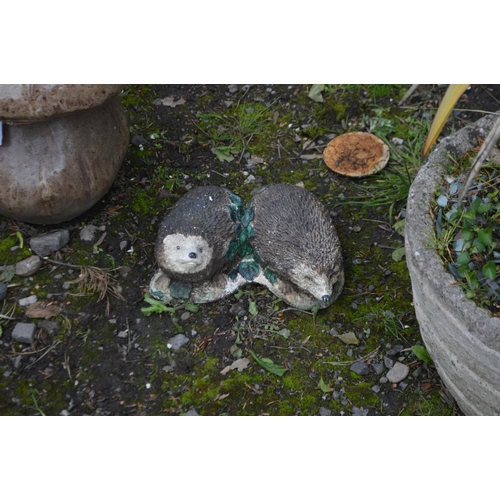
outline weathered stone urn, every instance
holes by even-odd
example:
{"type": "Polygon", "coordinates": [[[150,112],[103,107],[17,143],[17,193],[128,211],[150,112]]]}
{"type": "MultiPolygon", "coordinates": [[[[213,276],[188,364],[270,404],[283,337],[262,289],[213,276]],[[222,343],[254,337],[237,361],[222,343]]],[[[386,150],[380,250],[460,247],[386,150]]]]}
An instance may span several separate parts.
{"type": "Polygon", "coordinates": [[[69,220],[81,214],[90,208],[106,194],[115,179],[128,147],[129,133],[124,110],[117,96],[124,85],[99,85],[22,84],[16,85],[0,85],[0,120],[3,124],[0,151],[0,214],[27,222],[41,224],[53,224],[69,220]]]}
{"type": "Polygon", "coordinates": [[[445,270],[436,253],[429,245],[430,236],[435,230],[434,223],[429,213],[429,206],[435,198],[436,189],[441,185],[446,174],[446,165],[451,163],[450,156],[458,158],[478,145],[478,137],[485,138],[497,117],[488,116],[444,139],[421,168],[411,187],[408,197],[405,240],[407,264],[410,272],[416,313],[423,340],[436,366],[442,380],[465,415],[500,415],[500,318],[492,317],[487,310],[477,307],[472,300],[467,299],[451,274],[445,270]]]}

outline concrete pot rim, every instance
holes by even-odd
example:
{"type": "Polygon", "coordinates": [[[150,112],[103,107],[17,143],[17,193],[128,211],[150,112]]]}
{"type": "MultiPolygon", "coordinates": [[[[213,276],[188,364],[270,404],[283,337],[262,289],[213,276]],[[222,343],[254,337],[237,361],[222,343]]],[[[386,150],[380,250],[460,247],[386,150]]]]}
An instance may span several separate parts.
{"type": "MultiPolygon", "coordinates": [[[[405,242],[407,259],[411,259],[413,265],[421,276],[451,310],[455,311],[457,322],[468,325],[469,335],[475,336],[485,347],[495,351],[500,351],[500,318],[493,317],[484,309],[477,307],[474,302],[466,297],[451,274],[446,271],[434,250],[429,246],[429,235],[434,234],[434,223],[429,213],[429,206],[435,198],[435,192],[446,174],[446,165],[450,163],[449,154],[453,157],[461,157],[468,151],[477,146],[477,136],[485,137],[498,117],[489,115],[465,127],[454,134],[442,140],[421,168],[410,189],[407,206],[407,218],[405,242]]],[[[419,279],[413,275],[411,279],[419,279]]]]}

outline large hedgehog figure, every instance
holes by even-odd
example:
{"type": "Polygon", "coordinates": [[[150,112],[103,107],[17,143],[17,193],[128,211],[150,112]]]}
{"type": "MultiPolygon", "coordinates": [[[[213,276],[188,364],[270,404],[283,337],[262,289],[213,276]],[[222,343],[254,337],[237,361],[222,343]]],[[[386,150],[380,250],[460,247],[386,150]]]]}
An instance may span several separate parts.
{"type": "Polygon", "coordinates": [[[254,280],[265,285],[274,293],[292,305],[301,309],[326,308],[340,295],[344,281],[343,262],[339,240],[330,216],[324,207],[314,195],[305,189],[294,185],[280,184],[265,187],[256,193],[251,202],[254,212],[252,221],[254,237],[251,243],[255,254],[255,259],[263,269],[254,280]]]}

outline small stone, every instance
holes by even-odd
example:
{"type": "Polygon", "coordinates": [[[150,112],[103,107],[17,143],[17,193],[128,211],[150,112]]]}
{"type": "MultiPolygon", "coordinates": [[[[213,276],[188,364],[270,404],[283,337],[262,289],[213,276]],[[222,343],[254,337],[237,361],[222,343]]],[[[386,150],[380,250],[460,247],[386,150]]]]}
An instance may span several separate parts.
{"type": "Polygon", "coordinates": [[[194,409],[189,410],[186,414],[186,416],[199,416],[198,412],[194,409]]]}
{"type": "Polygon", "coordinates": [[[379,393],[380,391],[380,386],[376,385],[375,385],[371,387],[371,390],[375,393],[379,393]]]}
{"type": "Polygon", "coordinates": [[[28,306],[35,303],[38,300],[36,295],[31,295],[31,296],[24,298],[18,300],[18,305],[24,307],[28,306]]]}
{"type": "Polygon", "coordinates": [[[168,347],[175,351],[179,350],[182,346],[188,343],[189,342],[189,338],[182,334],[178,334],[170,339],[167,344],[167,348],[168,347]]]}
{"type": "Polygon", "coordinates": [[[355,406],[353,406],[352,411],[352,415],[355,416],[367,416],[369,412],[369,410],[362,407],[359,408],[355,406]]]}
{"type": "Polygon", "coordinates": [[[386,368],[391,369],[393,367],[394,363],[394,361],[386,356],[385,358],[384,356],[384,364],[386,368]]]}
{"type": "Polygon", "coordinates": [[[23,356],[19,355],[14,360],[13,364],[15,369],[18,370],[20,369],[22,364],[23,358],[23,356]]]}
{"type": "Polygon", "coordinates": [[[17,263],[15,267],[15,273],[20,276],[27,277],[31,276],[37,272],[40,268],[42,264],[42,261],[38,255],[34,255],[27,258],[17,263]]]}
{"type": "Polygon", "coordinates": [[[31,238],[30,242],[30,246],[32,250],[36,253],[41,256],[46,256],[53,252],[57,252],[65,245],[69,242],[69,231],[66,229],[61,230],[45,234],[31,238]]]}
{"type": "Polygon", "coordinates": [[[126,250],[128,246],[128,242],[124,240],[125,241],[121,241],[119,247],[120,245],[120,250],[122,251],[126,250]]]}
{"type": "Polygon", "coordinates": [[[372,363],[372,365],[371,365],[374,371],[377,375],[380,375],[384,370],[384,365],[381,363],[372,363]]]}
{"type": "Polygon", "coordinates": [[[80,230],[80,240],[84,242],[90,243],[94,241],[95,237],[96,234],[99,228],[97,226],[93,225],[87,225],[80,230]]]}
{"type": "Polygon", "coordinates": [[[247,311],[243,303],[239,302],[235,304],[230,308],[230,314],[237,317],[242,318],[244,317],[247,311]]]}
{"type": "Polygon", "coordinates": [[[390,349],[387,353],[387,356],[394,356],[398,354],[402,351],[403,347],[402,345],[396,345],[390,349]]]}
{"type": "Polygon", "coordinates": [[[381,377],[380,379],[380,383],[383,384],[387,383],[388,381],[387,377],[383,376],[385,377],[381,377]]]}
{"type": "Polygon", "coordinates": [[[250,174],[245,180],[243,184],[248,185],[246,184],[251,184],[255,182],[256,178],[253,174],[250,174]]]}
{"type": "Polygon", "coordinates": [[[353,363],[350,368],[351,370],[360,375],[368,375],[370,372],[369,366],[366,363],[358,361],[358,362],[353,363]]]}
{"type": "Polygon", "coordinates": [[[403,364],[397,361],[392,368],[391,368],[387,374],[387,379],[392,383],[398,383],[404,379],[408,376],[410,370],[408,366],[403,364]]]}
{"type": "Polygon", "coordinates": [[[71,288],[72,282],[67,281],[62,284],[62,288],[65,290],[69,290],[71,288]]]}
{"type": "Polygon", "coordinates": [[[12,335],[12,339],[17,342],[21,343],[32,344],[34,340],[34,337],[36,328],[35,324],[31,323],[17,323],[14,328],[12,335]]]}
{"type": "Polygon", "coordinates": [[[147,143],[147,140],[142,136],[135,135],[131,140],[131,143],[136,146],[139,146],[143,145],[147,143]]]}
{"type": "Polygon", "coordinates": [[[230,84],[228,87],[228,91],[232,94],[236,93],[238,90],[238,85],[236,84],[230,84]]]}
{"type": "Polygon", "coordinates": [[[128,331],[121,331],[117,334],[118,338],[128,338],[129,334],[128,331]]]}
{"type": "Polygon", "coordinates": [[[331,410],[323,407],[321,407],[319,413],[320,416],[331,416],[332,412],[331,410]]]}
{"type": "Polygon", "coordinates": [[[183,313],[180,318],[182,321],[186,321],[190,317],[190,313],[186,311],[186,312],[183,313]]]}
{"type": "Polygon", "coordinates": [[[3,301],[5,298],[7,294],[7,289],[8,289],[6,284],[4,283],[0,283],[0,301],[3,301]]]}

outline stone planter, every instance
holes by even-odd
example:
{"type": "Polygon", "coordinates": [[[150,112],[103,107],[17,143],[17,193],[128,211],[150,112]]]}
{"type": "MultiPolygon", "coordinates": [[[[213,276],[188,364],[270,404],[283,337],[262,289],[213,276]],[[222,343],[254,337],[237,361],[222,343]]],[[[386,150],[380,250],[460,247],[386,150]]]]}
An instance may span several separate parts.
{"type": "Polygon", "coordinates": [[[69,220],[81,214],[93,206],[109,189],[115,179],[128,147],[129,133],[124,110],[116,95],[121,89],[122,85],[0,85],[0,121],[4,120],[2,144],[0,148],[0,214],[27,222],[41,224],[53,224],[69,220]]]}
{"type": "Polygon", "coordinates": [[[429,246],[429,235],[434,233],[434,223],[429,214],[429,206],[435,198],[436,189],[440,186],[446,174],[444,166],[451,162],[447,154],[458,158],[478,145],[478,136],[485,138],[496,117],[488,116],[444,139],[421,168],[409,192],[407,210],[405,243],[407,264],[410,272],[416,313],[422,337],[444,383],[464,413],[468,415],[500,415],[500,318],[492,317],[487,310],[476,307],[473,301],[467,299],[451,274],[447,273],[435,252],[429,246]]]}

